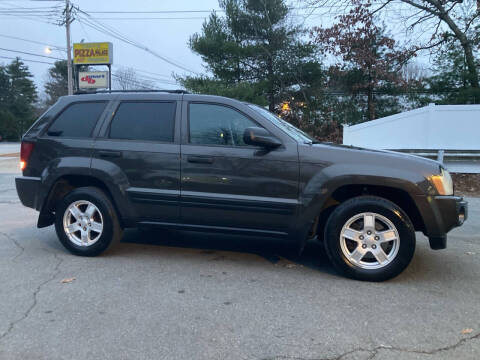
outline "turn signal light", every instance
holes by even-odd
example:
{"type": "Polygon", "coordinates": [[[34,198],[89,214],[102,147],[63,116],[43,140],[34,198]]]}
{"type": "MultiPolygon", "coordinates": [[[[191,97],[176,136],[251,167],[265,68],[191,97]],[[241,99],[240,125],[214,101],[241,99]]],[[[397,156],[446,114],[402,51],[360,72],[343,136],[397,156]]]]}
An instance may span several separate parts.
{"type": "Polygon", "coordinates": [[[442,168],[441,169],[441,173],[438,175],[434,175],[430,176],[430,180],[436,189],[439,195],[453,195],[453,182],[450,173],[446,170],[442,168]]]}

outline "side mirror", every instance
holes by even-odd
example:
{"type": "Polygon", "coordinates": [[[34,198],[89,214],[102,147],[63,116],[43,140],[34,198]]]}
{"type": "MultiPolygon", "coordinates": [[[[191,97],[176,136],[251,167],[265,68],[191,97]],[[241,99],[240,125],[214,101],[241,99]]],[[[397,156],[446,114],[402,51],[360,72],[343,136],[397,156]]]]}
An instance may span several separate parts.
{"type": "Polygon", "coordinates": [[[278,139],[273,136],[266,130],[262,128],[256,127],[250,127],[245,129],[243,138],[245,143],[249,145],[259,146],[271,149],[279,147],[282,143],[278,139]]]}

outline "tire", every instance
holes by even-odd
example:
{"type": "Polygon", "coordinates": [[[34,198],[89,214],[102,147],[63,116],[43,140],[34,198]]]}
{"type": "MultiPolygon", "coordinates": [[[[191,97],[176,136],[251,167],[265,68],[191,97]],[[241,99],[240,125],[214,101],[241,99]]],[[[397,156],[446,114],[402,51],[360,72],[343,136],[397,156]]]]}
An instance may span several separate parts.
{"type": "Polygon", "coordinates": [[[58,237],[63,246],[73,254],[81,256],[96,256],[100,254],[108,248],[112,241],[119,241],[123,235],[123,231],[120,225],[116,211],[110,200],[103,191],[94,187],[82,187],[73,190],[64,197],[57,205],[55,215],[55,228],[58,237]]]}
{"type": "Polygon", "coordinates": [[[324,243],[326,252],[335,269],[342,274],[350,278],[365,281],[382,281],[390,279],[400,274],[409,264],[414,254],[416,242],[414,228],[410,220],[403,210],[392,202],[381,197],[369,196],[360,196],[343,202],[333,211],[328,220],[325,229],[324,243]]]}

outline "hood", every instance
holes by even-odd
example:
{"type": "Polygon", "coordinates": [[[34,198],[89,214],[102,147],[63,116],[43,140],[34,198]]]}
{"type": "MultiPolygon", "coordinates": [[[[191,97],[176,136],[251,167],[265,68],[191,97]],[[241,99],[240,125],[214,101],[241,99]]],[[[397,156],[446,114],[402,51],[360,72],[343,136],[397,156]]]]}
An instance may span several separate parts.
{"type": "MultiPolygon", "coordinates": [[[[417,155],[402,152],[398,151],[388,150],[373,149],[358,147],[350,145],[337,144],[333,143],[326,143],[322,144],[333,148],[338,148],[345,149],[363,151],[373,153],[379,153],[387,155],[385,156],[391,155],[389,156],[405,159],[409,159],[413,161],[417,161],[425,163],[430,165],[437,166],[443,166],[440,162],[417,155]]],[[[315,144],[312,146],[317,146],[321,144],[315,144]]]]}
{"type": "Polygon", "coordinates": [[[305,162],[321,164],[325,165],[342,163],[346,164],[371,166],[394,170],[399,168],[407,170],[421,173],[426,177],[440,172],[441,163],[437,161],[414,155],[394,151],[370,149],[330,143],[323,143],[319,144],[306,144],[300,146],[300,161],[305,162]]]}

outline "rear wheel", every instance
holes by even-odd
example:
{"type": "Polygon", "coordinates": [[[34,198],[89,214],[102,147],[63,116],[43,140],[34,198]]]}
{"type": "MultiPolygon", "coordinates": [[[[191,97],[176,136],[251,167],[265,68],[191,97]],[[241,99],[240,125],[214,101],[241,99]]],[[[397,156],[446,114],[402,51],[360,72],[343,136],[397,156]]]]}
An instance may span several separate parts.
{"type": "Polygon", "coordinates": [[[55,228],[60,241],[70,252],[76,255],[87,256],[95,256],[105,251],[112,241],[119,240],[123,233],[118,220],[116,212],[110,200],[100,189],[92,187],[81,187],[73,190],[62,199],[57,206],[56,211],[55,228]]]}
{"type": "Polygon", "coordinates": [[[383,198],[370,196],[360,196],[346,201],[338,206],[328,219],[325,230],[325,245],[326,251],[334,267],[340,272],[351,278],[370,281],[383,281],[394,277],[401,273],[409,264],[413,256],[415,248],[415,233],[412,223],[403,210],[393,203],[383,198]]]}

